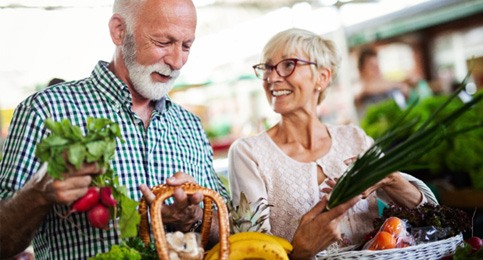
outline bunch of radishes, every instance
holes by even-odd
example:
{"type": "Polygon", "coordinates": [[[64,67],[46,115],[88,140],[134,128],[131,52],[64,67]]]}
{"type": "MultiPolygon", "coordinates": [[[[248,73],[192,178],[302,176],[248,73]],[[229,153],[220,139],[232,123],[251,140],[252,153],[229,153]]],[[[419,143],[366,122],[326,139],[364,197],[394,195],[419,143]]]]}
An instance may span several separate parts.
{"type": "Polygon", "coordinates": [[[67,118],[58,121],[48,118],[44,121],[45,127],[51,131],[50,135],[42,139],[36,146],[35,154],[41,162],[48,162],[47,172],[54,179],[62,179],[72,166],[79,170],[84,163],[96,163],[104,172],[93,178],[91,185],[86,194],[71,205],[70,209],[64,217],[76,212],[86,212],[88,220],[92,226],[97,228],[108,229],[110,219],[114,219],[114,228],[119,228],[121,238],[137,237],[137,226],[141,220],[137,210],[138,202],[129,197],[126,187],[122,186],[110,162],[114,157],[117,141],[124,142],[119,125],[107,118],[97,118],[89,117],[84,128],[86,134],[78,125],[73,125],[67,118]]]}
{"type": "Polygon", "coordinates": [[[74,202],[71,206],[67,216],[73,213],[78,212],[87,212],[88,221],[92,226],[97,228],[106,229],[108,225],[111,218],[111,207],[115,212],[117,203],[112,194],[112,188],[107,186],[100,188],[92,186],[90,187],[85,195],[74,202]]]}

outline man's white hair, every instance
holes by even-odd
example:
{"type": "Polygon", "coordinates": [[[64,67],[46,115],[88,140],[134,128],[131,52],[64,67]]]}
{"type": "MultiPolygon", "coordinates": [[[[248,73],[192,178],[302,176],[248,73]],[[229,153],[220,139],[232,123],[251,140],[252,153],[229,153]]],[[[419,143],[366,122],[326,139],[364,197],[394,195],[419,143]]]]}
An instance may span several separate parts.
{"type": "Polygon", "coordinates": [[[115,0],[113,6],[113,13],[116,13],[122,16],[125,20],[126,25],[127,29],[127,32],[132,33],[134,29],[136,15],[142,5],[147,0],[115,0]]]}

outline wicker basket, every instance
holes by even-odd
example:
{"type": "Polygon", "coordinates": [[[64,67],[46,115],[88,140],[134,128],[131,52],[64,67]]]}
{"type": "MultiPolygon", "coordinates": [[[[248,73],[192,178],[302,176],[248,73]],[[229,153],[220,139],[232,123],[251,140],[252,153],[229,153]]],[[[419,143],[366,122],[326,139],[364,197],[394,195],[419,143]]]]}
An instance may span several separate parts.
{"type": "MultiPolygon", "coordinates": [[[[186,183],[180,187],[189,195],[199,192],[204,196],[204,203],[203,220],[201,232],[201,244],[204,248],[208,241],[213,212],[213,201],[218,209],[218,218],[220,238],[220,252],[219,250],[220,259],[227,260],[229,257],[229,235],[228,210],[221,196],[214,191],[192,183],[186,183]]],[[[162,220],[161,209],[165,200],[173,195],[174,189],[177,187],[162,185],[151,188],[156,197],[150,207],[150,214],[152,221],[152,226],[155,242],[157,252],[160,259],[168,259],[168,247],[165,234],[164,227],[162,220]]],[[[150,237],[147,204],[146,199],[142,196],[139,207],[139,212],[141,215],[141,220],[139,232],[140,237],[146,245],[150,245],[150,237]]]]}
{"type": "Polygon", "coordinates": [[[355,251],[350,251],[317,257],[318,260],[327,259],[402,259],[407,260],[414,259],[416,260],[423,259],[427,260],[432,259],[440,259],[444,256],[454,254],[457,247],[464,240],[460,233],[459,235],[443,240],[421,244],[404,248],[381,250],[373,251],[369,250],[355,251]]]}

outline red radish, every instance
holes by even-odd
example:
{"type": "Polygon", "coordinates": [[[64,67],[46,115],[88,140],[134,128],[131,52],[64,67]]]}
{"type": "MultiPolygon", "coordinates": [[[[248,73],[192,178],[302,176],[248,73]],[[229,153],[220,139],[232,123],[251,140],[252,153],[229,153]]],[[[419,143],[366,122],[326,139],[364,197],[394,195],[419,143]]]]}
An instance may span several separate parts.
{"type": "Polygon", "coordinates": [[[75,212],[85,212],[89,210],[98,204],[100,198],[99,189],[100,188],[94,187],[90,187],[85,195],[74,202],[71,206],[69,212],[66,214],[69,215],[75,212]]]}
{"type": "Polygon", "coordinates": [[[114,198],[112,194],[112,188],[108,186],[107,186],[100,189],[100,199],[102,203],[106,206],[110,207],[114,207],[117,205],[117,201],[114,198]]]}
{"type": "Polygon", "coordinates": [[[101,204],[98,204],[88,211],[87,216],[90,224],[94,227],[103,229],[106,228],[109,223],[110,218],[111,218],[109,209],[105,206],[101,204]]]}
{"type": "Polygon", "coordinates": [[[481,238],[474,236],[464,240],[469,244],[470,244],[473,249],[473,252],[475,252],[479,250],[483,245],[483,240],[481,238]]]}

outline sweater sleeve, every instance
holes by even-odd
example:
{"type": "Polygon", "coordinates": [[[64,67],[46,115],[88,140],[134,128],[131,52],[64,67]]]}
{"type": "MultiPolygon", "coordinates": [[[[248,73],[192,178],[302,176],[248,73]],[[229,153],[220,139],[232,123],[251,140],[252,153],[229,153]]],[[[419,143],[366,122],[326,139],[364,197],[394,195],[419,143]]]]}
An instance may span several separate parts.
{"type": "MultiPolygon", "coordinates": [[[[421,202],[420,202],[418,206],[420,206],[426,203],[430,203],[435,205],[439,204],[434,194],[431,190],[424,182],[413,176],[405,173],[401,172],[401,175],[409,182],[413,185],[421,192],[422,196],[421,202]]],[[[383,202],[387,204],[391,201],[385,193],[385,192],[381,190],[377,190],[377,195],[383,202]]]]}
{"type": "MultiPolygon", "coordinates": [[[[252,208],[253,208],[255,202],[261,198],[268,199],[268,196],[265,183],[259,172],[257,159],[253,155],[255,147],[250,146],[250,144],[243,139],[239,139],[232,144],[229,150],[228,157],[229,163],[228,172],[231,198],[234,205],[239,205],[241,191],[244,192],[252,208]]],[[[267,219],[262,227],[270,231],[269,219],[267,219]]],[[[262,213],[269,215],[269,207],[262,213]]]]}

